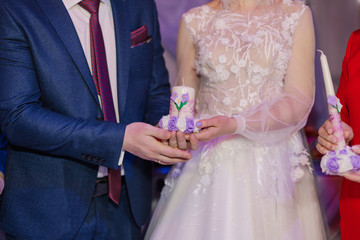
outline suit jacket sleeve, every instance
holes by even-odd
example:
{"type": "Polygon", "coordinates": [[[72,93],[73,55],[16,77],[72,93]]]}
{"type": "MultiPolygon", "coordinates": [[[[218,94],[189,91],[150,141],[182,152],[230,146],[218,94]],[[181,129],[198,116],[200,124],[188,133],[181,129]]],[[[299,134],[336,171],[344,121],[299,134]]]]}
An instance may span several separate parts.
{"type": "MultiPolygon", "coordinates": [[[[0,114],[1,128],[10,143],[19,147],[55,156],[75,158],[88,162],[114,168],[118,167],[118,163],[126,125],[106,122],[95,120],[102,115],[94,106],[87,116],[75,116],[78,110],[84,111],[91,103],[91,98],[87,96],[83,107],[81,102],[75,102],[82,96],[69,86],[69,91],[75,91],[70,95],[74,96],[73,106],[70,107],[61,102],[49,104],[50,95],[58,96],[58,88],[51,88],[52,75],[45,72],[41,61],[37,58],[38,54],[33,51],[34,41],[29,42],[31,31],[38,31],[32,27],[24,26],[24,22],[20,22],[18,15],[12,13],[16,11],[16,6],[10,2],[0,1],[0,114]],[[62,108],[67,108],[74,112],[73,116],[61,112],[62,108]],[[52,110],[56,106],[56,111],[52,110]]],[[[67,69],[72,63],[63,63],[59,62],[53,62],[52,71],[55,76],[57,70],[67,69]]],[[[38,44],[54,44],[51,42],[45,42],[38,38],[38,44]]],[[[79,77],[74,76],[73,82],[82,81],[79,77]]],[[[49,52],[43,52],[44,60],[49,52]]],[[[67,79],[73,76],[62,76],[67,79]]],[[[56,43],[52,47],[56,50],[56,43]]]]}

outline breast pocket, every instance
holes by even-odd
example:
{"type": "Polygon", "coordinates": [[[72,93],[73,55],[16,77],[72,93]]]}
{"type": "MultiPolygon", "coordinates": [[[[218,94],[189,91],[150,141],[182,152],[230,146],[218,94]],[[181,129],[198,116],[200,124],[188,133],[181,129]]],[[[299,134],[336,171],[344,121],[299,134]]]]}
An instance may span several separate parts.
{"type": "Polygon", "coordinates": [[[132,47],[131,46],[130,53],[130,63],[131,73],[132,77],[141,78],[147,78],[151,77],[151,71],[152,73],[154,50],[152,41],[149,42],[132,47]]]}

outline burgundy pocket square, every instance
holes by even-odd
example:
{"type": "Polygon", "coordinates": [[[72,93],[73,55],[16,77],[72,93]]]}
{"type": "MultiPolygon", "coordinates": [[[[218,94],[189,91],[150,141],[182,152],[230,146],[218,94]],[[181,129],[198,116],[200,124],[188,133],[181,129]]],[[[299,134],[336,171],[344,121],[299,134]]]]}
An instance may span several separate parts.
{"type": "Polygon", "coordinates": [[[146,25],[143,25],[143,26],[131,32],[131,47],[134,47],[151,41],[151,37],[148,36],[148,29],[146,25]]]}

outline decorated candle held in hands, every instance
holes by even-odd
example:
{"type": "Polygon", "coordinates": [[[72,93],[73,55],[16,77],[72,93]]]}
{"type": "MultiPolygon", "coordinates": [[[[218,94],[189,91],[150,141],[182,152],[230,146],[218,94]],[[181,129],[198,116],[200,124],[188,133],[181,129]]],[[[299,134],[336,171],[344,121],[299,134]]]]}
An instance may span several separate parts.
{"type": "Polygon", "coordinates": [[[325,87],[328,100],[328,107],[330,120],[332,124],[334,130],[334,134],[337,138],[337,149],[340,149],[345,147],[346,146],[344,137],[342,124],[340,114],[341,109],[342,105],[341,105],[339,100],[335,95],[333,84],[331,76],[327,59],[324,53],[320,50],[318,50],[321,54],[320,59],[322,68],[325,87]]]}
{"type": "Polygon", "coordinates": [[[324,55],[322,51],[318,50],[321,54],[320,58],[322,67],[326,92],[328,99],[328,107],[330,120],[333,126],[334,134],[337,138],[337,149],[334,151],[330,151],[322,157],[320,165],[324,173],[332,175],[344,175],[350,172],[358,172],[360,169],[360,156],[354,153],[350,146],[346,146],[344,137],[342,124],[340,116],[340,111],[342,106],[339,100],[335,95],[334,89],[328,64],[326,56],[324,55]]]}
{"type": "Polygon", "coordinates": [[[195,125],[194,116],[195,93],[195,89],[191,87],[183,86],[177,86],[172,88],[172,92],[170,100],[170,106],[169,115],[163,116],[160,121],[159,124],[160,127],[166,130],[173,131],[181,131],[187,133],[197,132],[198,130],[195,125]]]}

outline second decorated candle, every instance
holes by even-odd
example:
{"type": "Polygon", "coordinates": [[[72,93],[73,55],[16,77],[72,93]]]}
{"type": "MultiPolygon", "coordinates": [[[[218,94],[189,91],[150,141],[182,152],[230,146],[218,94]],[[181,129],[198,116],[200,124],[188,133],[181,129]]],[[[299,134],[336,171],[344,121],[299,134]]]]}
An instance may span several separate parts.
{"type": "Polygon", "coordinates": [[[337,138],[337,149],[340,149],[345,147],[346,145],[344,137],[342,124],[340,115],[341,105],[339,100],[335,95],[335,93],[329,68],[327,59],[325,55],[322,51],[318,50],[321,54],[320,58],[321,62],[322,69],[325,87],[328,103],[329,116],[334,130],[334,134],[337,138]]]}

